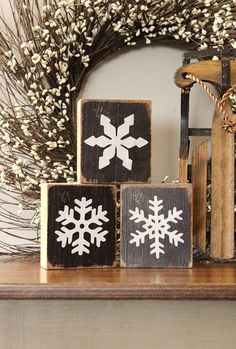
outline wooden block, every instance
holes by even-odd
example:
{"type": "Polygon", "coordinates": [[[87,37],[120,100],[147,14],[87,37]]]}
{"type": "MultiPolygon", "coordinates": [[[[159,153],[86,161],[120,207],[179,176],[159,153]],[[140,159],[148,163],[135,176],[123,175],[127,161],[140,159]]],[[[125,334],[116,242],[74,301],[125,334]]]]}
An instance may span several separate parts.
{"type": "Polygon", "coordinates": [[[206,236],[207,214],[207,177],[208,155],[208,147],[209,141],[205,141],[200,144],[193,150],[192,157],[192,174],[193,196],[193,235],[194,245],[200,249],[200,251],[205,252],[206,250],[206,236]]]}
{"type": "Polygon", "coordinates": [[[42,184],[41,189],[41,266],[46,269],[50,269],[88,267],[115,266],[116,248],[116,190],[115,186],[66,184],[42,184]]]}
{"type": "MultiPolygon", "coordinates": [[[[234,254],[234,172],[235,154],[234,133],[227,133],[222,127],[223,125],[222,116],[218,109],[216,108],[213,119],[212,128],[212,134],[211,141],[212,145],[211,180],[212,185],[211,188],[211,257],[215,258],[224,259],[233,258],[234,254]]],[[[231,107],[227,104],[227,111],[231,116],[232,112],[231,107]]]]}
{"type": "Polygon", "coordinates": [[[151,134],[151,121],[150,117],[151,111],[151,101],[145,101],[104,100],[80,100],[78,103],[78,153],[77,163],[78,181],[81,183],[87,183],[91,182],[98,183],[105,183],[150,182],[151,134]]]}
{"type": "Polygon", "coordinates": [[[192,197],[191,184],[162,184],[158,185],[143,185],[121,186],[121,266],[125,267],[188,268],[192,266],[192,197]]]}

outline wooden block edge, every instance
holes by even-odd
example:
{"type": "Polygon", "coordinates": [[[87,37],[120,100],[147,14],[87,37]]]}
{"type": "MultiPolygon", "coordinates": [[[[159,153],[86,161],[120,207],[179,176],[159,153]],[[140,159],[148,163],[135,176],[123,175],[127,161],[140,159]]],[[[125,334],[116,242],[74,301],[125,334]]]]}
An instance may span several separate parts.
{"type": "Polygon", "coordinates": [[[145,184],[139,183],[133,183],[121,184],[120,189],[122,190],[126,188],[133,187],[139,187],[156,188],[185,188],[189,190],[192,190],[192,183],[163,183],[159,182],[161,183],[152,183],[148,184],[144,183],[145,184]]]}
{"type": "Polygon", "coordinates": [[[76,142],[77,155],[76,153],[77,159],[76,169],[77,171],[77,181],[80,182],[81,182],[81,141],[82,127],[81,125],[82,121],[81,117],[82,99],[79,99],[77,103],[77,138],[76,142]]]}
{"type": "Polygon", "coordinates": [[[152,100],[146,99],[136,99],[138,100],[132,99],[110,99],[112,98],[104,99],[84,99],[83,98],[78,100],[77,105],[79,105],[81,106],[86,103],[91,102],[103,102],[112,103],[110,102],[119,103],[130,103],[143,104],[147,104],[150,106],[152,106],[152,100]]]}
{"type": "Polygon", "coordinates": [[[48,190],[49,186],[47,183],[43,183],[40,187],[40,198],[41,202],[40,211],[40,229],[41,233],[40,244],[40,266],[45,269],[49,269],[48,268],[47,247],[47,240],[48,220],[48,209],[47,211],[48,203],[48,190]]]}

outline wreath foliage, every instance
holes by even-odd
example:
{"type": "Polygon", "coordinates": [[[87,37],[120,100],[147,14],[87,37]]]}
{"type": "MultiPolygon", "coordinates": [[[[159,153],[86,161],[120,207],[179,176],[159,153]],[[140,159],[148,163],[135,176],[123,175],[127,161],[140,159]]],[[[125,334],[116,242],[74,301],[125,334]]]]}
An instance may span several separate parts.
{"type": "Polygon", "coordinates": [[[2,238],[0,244],[1,252],[27,252],[38,242],[39,210],[39,187],[41,182],[73,182],[76,178],[76,102],[85,77],[99,62],[125,48],[144,44],[149,45],[156,42],[172,44],[181,47],[202,49],[221,46],[226,44],[236,48],[236,1],[208,0],[95,0],[10,0],[14,25],[11,27],[2,16],[0,36],[0,66],[1,74],[0,87],[1,91],[0,104],[0,176],[1,198],[0,217],[2,238]],[[28,245],[8,244],[3,237],[10,234],[22,239],[28,245]],[[18,211],[24,210],[21,215],[11,210],[9,205],[15,205],[18,211]],[[29,233],[36,233],[33,237],[29,233]]]}

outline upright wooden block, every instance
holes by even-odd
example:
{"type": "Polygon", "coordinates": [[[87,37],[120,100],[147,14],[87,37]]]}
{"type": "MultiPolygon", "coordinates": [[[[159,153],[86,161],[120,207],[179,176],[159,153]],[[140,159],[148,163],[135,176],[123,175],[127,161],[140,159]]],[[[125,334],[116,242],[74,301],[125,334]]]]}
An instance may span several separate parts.
{"type": "Polygon", "coordinates": [[[43,268],[50,269],[105,266],[114,266],[116,254],[116,190],[115,186],[66,184],[43,184],[41,187],[41,265],[43,268]]]}
{"type": "MultiPolygon", "coordinates": [[[[235,134],[226,132],[223,128],[223,124],[221,112],[216,107],[212,123],[212,132],[211,139],[212,149],[211,172],[211,251],[210,253],[212,258],[227,259],[233,258],[234,254],[234,210],[235,204],[234,200],[235,182],[235,134]]],[[[229,115],[232,117],[232,111],[230,103],[227,102],[226,109],[229,115]]]]}
{"type": "Polygon", "coordinates": [[[151,101],[99,100],[80,100],[78,104],[78,156],[77,161],[78,181],[81,183],[87,183],[91,182],[98,183],[109,183],[146,182],[150,182],[151,171],[150,167],[151,147],[151,122],[150,118],[151,110],[151,101]]]}
{"type": "Polygon", "coordinates": [[[158,185],[142,185],[122,186],[121,191],[121,266],[125,267],[188,268],[192,266],[192,189],[190,184],[162,184],[158,185]]]}
{"type": "Polygon", "coordinates": [[[195,247],[199,248],[201,252],[206,253],[206,237],[207,215],[207,210],[206,206],[207,200],[207,176],[208,154],[208,146],[209,142],[208,140],[201,143],[193,150],[192,157],[192,175],[193,197],[193,240],[195,247]]]}

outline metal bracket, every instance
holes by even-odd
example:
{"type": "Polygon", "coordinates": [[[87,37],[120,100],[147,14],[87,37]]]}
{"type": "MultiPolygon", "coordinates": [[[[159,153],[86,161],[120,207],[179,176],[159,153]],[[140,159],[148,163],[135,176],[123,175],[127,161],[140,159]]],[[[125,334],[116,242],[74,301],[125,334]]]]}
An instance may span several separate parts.
{"type": "Polygon", "coordinates": [[[229,89],[231,85],[230,66],[230,59],[228,58],[222,57],[222,68],[221,85],[221,93],[223,94],[229,89]]]}

